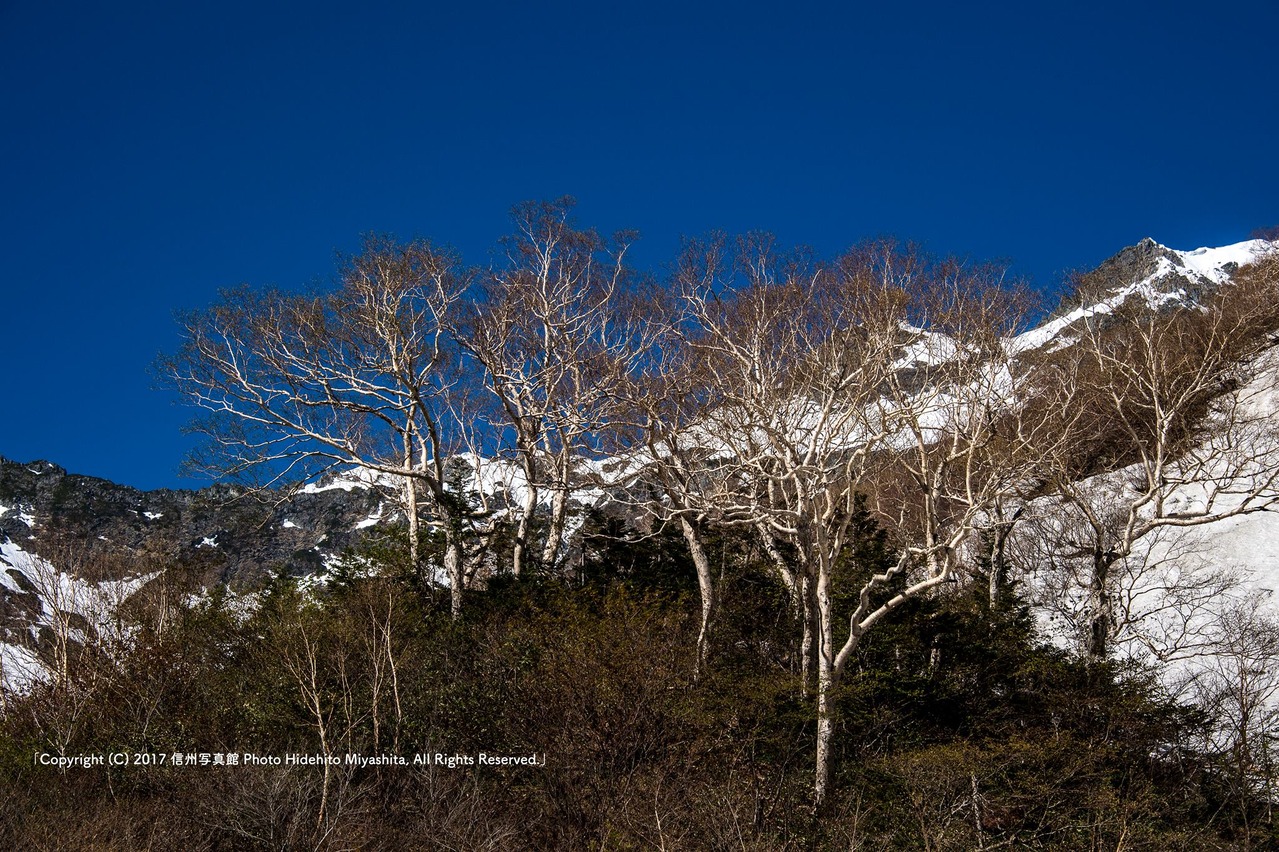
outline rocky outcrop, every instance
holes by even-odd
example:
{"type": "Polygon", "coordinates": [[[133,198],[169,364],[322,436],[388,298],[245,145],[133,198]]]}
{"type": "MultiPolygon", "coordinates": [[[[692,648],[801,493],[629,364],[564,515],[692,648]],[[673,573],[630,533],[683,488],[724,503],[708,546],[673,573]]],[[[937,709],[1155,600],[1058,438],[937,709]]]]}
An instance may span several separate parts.
{"type": "Polygon", "coordinates": [[[1105,302],[1114,302],[1114,294],[1128,291],[1130,297],[1140,298],[1149,306],[1167,308],[1195,304],[1211,293],[1239,268],[1236,263],[1226,263],[1214,270],[1211,276],[1187,265],[1187,253],[1168,248],[1147,237],[1137,244],[1126,248],[1105,261],[1093,270],[1073,277],[1069,294],[1052,316],[1063,316],[1080,307],[1105,302]]]}
{"type": "MultiPolygon", "coordinates": [[[[97,478],[72,474],[47,460],[23,463],[0,459],[0,540],[10,540],[30,552],[51,555],[53,549],[71,543],[78,547],[121,555],[154,555],[203,566],[206,581],[248,585],[281,568],[299,576],[320,569],[326,556],[338,555],[355,544],[367,525],[359,525],[376,514],[391,518],[394,511],[380,508],[386,496],[376,489],[366,488],[251,494],[233,486],[217,485],[205,489],[142,491],[97,478]]],[[[127,568],[127,559],[117,561],[127,568]]]]}

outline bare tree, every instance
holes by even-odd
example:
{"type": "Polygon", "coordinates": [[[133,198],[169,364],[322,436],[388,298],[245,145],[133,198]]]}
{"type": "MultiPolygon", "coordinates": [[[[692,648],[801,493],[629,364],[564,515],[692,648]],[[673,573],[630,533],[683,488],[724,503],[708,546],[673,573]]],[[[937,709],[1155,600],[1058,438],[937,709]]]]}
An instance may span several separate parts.
{"type": "Polygon", "coordinates": [[[459,382],[455,346],[445,331],[445,319],[465,289],[451,254],[422,241],[399,245],[384,239],[369,239],[362,254],[344,265],[339,290],[322,296],[243,288],[225,294],[218,305],[182,317],[186,340],[178,354],[161,362],[160,372],[193,402],[211,413],[194,428],[211,438],[215,472],[238,476],[265,470],[260,480],[271,485],[299,475],[310,477],[339,465],[355,465],[402,482],[412,560],[418,566],[419,523],[427,507],[445,540],[444,568],[451,586],[453,617],[460,617],[465,581],[463,538],[472,514],[464,496],[450,486],[447,463],[461,443],[462,427],[453,420],[449,396],[459,382]]]}
{"type": "Polygon", "coordinates": [[[573,200],[566,198],[557,201],[520,204],[513,212],[517,232],[506,240],[506,265],[481,276],[481,298],[463,322],[459,340],[484,373],[486,385],[499,404],[498,430],[509,435],[514,455],[523,472],[524,486],[517,522],[512,569],[517,576],[525,569],[531,547],[532,523],[542,494],[550,493],[549,525],[538,560],[546,569],[553,569],[562,551],[571,494],[581,480],[577,467],[583,458],[598,453],[599,432],[608,426],[616,408],[617,386],[629,362],[644,352],[619,316],[618,302],[627,272],[623,259],[632,237],[621,234],[611,243],[591,231],[576,230],[570,218],[573,200]]]}
{"type": "Polygon", "coordinates": [[[706,671],[710,654],[710,634],[718,603],[718,593],[702,531],[713,511],[712,495],[718,487],[700,421],[714,396],[697,356],[688,343],[680,317],[681,305],[668,291],[650,293],[643,319],[648,328],[649,354],[633,369],[627,371],[623,394],[627,409],[610,434],[617,446],[622,468],[604,479],[611,484],[619,481],[626,484],[614,499],[636,504],[659,524],[678,523],[696,573],[701,601],[700,623],[695,658],[695,678],[706,671]]]}
{"type": "Polygon", "coordinates": [[[1275,774],[1275,742],[1279,711],[1279,625],[1268,594],[1255,593],[1230,596],[1219,602],[1212,624],[1213,640],[1204,653],[1184,663],[1179,682],[1172,684],[1175,693],[1201,707],[1208,721],[1198,748],[1221,762],[1230,804],[1237,808],[1245,848],[1252,848],[1258,805],[1264,807],[1266,827],[1262,836],[1272,836],[1275,774]]]}
{"type": "Polygon", "coordinates": [[[1142,305],[1087,317],[1073,342],[1036,367],[1046,415],[1065,436],[1046,471],[1050,492],[1059,496],[1042,502],[1036,534],[1050,538],[1062,563],[1080,562],[1088,588],[1086,653],[1093,661],[1106,658],[1119,625],[1116,603],[1126,573],[1128,586],[1161,562],[1147,558],[1153,540],[1170,529],[1194,527],[1270,508],[1279,496],[1279,438],[1265,401],[1273,392],[1277,367],[1267,334],[1279,323],[1276,307],[1276,265],[1270,257],[1195,308],[1161,312],[1142,305]]]}
{"type": "Polygon", "coordinates": [[[1017,481],[994,451],[998,414],[1014,380],[1006,365],[1002,336],[1012,325],[999,280],[956,263],[936,263],[889,245],[869,246],[825,267],[802,256],[780,256],[766,237],[750,236],[730,249],[723,239],[688,245],[676,278],[685,313],[682,325],[709,392],[698,418],[685,430],[699,442],[697,511],[716,523],[759,530],[766,543],[784,542],[795,555],[795,586],[812,591],[810,623],[815,646],[818,741],[815,798],[821,804],[827,793],[836,708],[833,697],[864,634],[903,603],[958,577],[965,566],[964,546],[988,519],[990,502],[1017,481]],[[893,533],[899,550],[892,568],[864,579],[846,630],[836,628],[833,584],[841,557],[854,534],[864,494],[893,533]],[[907,576],[905,588],[885,599],[882,591],[907,576]]]}
{"type": "Polygon", "coordinates": [[[1043,431],[1019,404],[1027,379],[1016,367],[1006,339],[1022,320],[1026,302],[1020,290],[1006,281],[999,267],[969,265],[953,259],[935,260],[914,251],[881,246],[844,257],[841,274],[850,280],[865,279],[897,295],[896,334],[861,433],[874,438],[873,450],[855,472],[857,491],[867,494],[869,507],[887,533],[895,552],[891,567],[864,580],[841,645],[833,631],[830,570],[818,571],[817,593],[821,648],[818,658],[819,737],[818,778],[820,801],[832,728],[834,708],[828,704],[823,725],[822,695],[837,689],[864,634],[904,602],[965,578],[975,567],[983,534],[994,528],[996,535],[1016,518],[1004,510],[1024,493],[1032,479],[1043,431]],[[895,594],[885,588],[900,583],[895,594]]]}

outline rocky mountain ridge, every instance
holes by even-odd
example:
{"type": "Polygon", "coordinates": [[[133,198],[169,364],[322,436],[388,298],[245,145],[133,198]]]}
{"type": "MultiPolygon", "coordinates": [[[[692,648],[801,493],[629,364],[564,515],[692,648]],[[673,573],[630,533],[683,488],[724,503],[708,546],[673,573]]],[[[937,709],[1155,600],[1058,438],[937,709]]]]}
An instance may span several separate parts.
{"type": "Polygon", "coordinates": [[[183,561],[197,560],[208,566],[206,581],[250,584],[279,569],[301,576],[322,569],[324,561],[356,543],[362,522],[379,513],[383,495],[375,490],[313,489],[252,494],[234,486],[218,484],[203,489],[142,491],[94,477],[73,474],[47,460],[22,463],[0,457],[0,541],[8,540],[29,551],[41,553],[59,541],[124,556],[150,554],[183,561]]]}

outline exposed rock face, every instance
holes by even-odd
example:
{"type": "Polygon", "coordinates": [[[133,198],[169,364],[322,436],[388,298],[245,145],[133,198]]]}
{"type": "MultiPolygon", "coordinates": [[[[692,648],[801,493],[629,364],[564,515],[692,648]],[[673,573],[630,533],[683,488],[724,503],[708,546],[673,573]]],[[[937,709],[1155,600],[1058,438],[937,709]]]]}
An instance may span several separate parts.
{"type": "Polygon", "coordinates": [[[85,642],[98,635],[97,620],[147,583],[161,570],[182,565],[188,576],[207,586],[225,582],[238,591],[249,591],[280,568],[298,577],[322,571],[326,559],[341,554],[378,522],[396,520],[395,502],[375,485],[339,482],[335,486],[289,493],[247,494],[233,486],[219,485],[199,490],[142,491],[97,478],[77,475],[46,461],[20,463],[0,458],[0,690],[20,690],[51,676],[60,654],[77,654],[85,642]]]}
{"type": "Polygon", "coordinates": [[[1126,248],[1102,263],[1093,273],[1099,278],[1121,284],[1133,282],[1148,278],[1158,272],[1160,259],[1164,259],[1176,267],[1185,267],[1178,252],[1165,247],[1150,238],[1146,238],[1137,244],[1126,248]]]}
{"type": "Polygon", "coordinates": [[[362,531],[356,526],[378,512],[385,495],[374,489],[332,490],[284,495],[251,496],[232,486],[218,485],[199,490],[142,491],[96,478],[72,474],[47,461],[20,463],[0,458],[0,527],[0,541],[10,540],[29,552],[43,553],[60,541],[119,554],[152,554],[207,566],[205,581],[248,585],[281,567],[296,575],[310,573],[321,567],[324,555],[338,555],[355,543],[362,531]]]}
{"type": "Polygon", "coordinates": [[[1074,294],[1055,314],[1060,315],[1080,306],[1106,301],[1115,294],[1127,290],[1151,306],[1159,305],[1167,307],[1195,304],[1211,293],[1238,270],[1238,263],[1228,262],[1216,267],[1207,273],[1187,263],[1188,253],[1170,249],[1147,237],[1136,245],[1126,248],[1102,263],[1096,269],[1076,277],[1074,294]],[[1134,291],[1134,285],[1142,285],[1134,291]]]}

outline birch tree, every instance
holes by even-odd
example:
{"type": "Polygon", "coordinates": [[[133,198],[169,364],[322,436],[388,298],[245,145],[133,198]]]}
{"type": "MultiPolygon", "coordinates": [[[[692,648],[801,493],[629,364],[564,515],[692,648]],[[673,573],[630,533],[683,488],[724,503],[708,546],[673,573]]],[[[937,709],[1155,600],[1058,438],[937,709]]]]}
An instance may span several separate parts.
{"type": "Polygon", "coordinates": [[[463,426],[452,419],[449,397],[460,381],[455,345],[444,329],[464,289],[454,256],[421,240],[402,245],[383,239],[370,239],[362,252],[343,267],[338,290],[323,295],[243,288],[226,293],[216,306],[181,317],[185,341],[178,354],[161,362],[160,372],[193,403],[210,413],[194,426],[211,440],[213,472],[234,476],[263,471],[257,482],[268,485],[316,476],[337,466],[354,465],[401,483],[412,562],[419,565],[418,542],[423,515],[432,520],[445,539],[443,566],[451,587],[451,610],[455,618],[461,615],[465,577],[463,538],[471,514],[464,496],[449,487],[447,463],[459,446],[463,426]]]}
{"type": "Polygon", "coordinates": [[[998,285],[956,263],[939,264],[891,245],[866,246],[831,265],[815,265],[803,256],[781,256],[766,237],[752,236],[729,248],[723,241],[689,245],[677,274],[688,344],[713,389],[693,430],[702,437],[704,486],[698,498],[712,522],[758,530],[766,541],[785,542],[795,555],[795,583],[811,592],[810,625],[814,642],[817,713],[816,800],[820,805],[828,791],[837,691],[863,635],[902,604],[958,577],[965,566],[964,546],[987,519],[989,501],[1015,478],[1005,471],[993,449],[999,399],[1008,396],[1011,374],[999,364],[1008,313],[998,285]],[[837,625],[833,584],[867,490],[879,516],[892,525],[898,552],[892,568],[864,579],[846,628],[837,625]],[[885,599],[883,591],[906,577],[906,588],[885,599]],[[910,321],[936,324],[936,333],[910,321]]]}
{"type": "Polygon", "coordinates": [[[481,276],[479,300],[469,311],[458,338],[471,358],[482,368],[487,388],[499,404],[496,428],[507,436],[526,483],[517,515],[512,570],[517,576],[525,570],[533,547],[533,520],[542,496],[549,495],[548,528],[537,559],[544,568],[553,570],[562,552],[571,495],[581,479],[577,469],[582,459],[597,454],[600,432],[608,426],[616,409],[617,385],[625,375],[628,362],[643,355],[643,348],[619,316],[619,302],[628,272],[623,261],[631,238],[626,234],[608,242],[593,231],[576,229],[570,217],[573,201],[567,198],[552,202],[529,202],[513,209],[516,232],[505,241],[505,265],[481,276]]]}
{"type": "Polygon", "coordinates": [[[862,431],[873,443],[854,474],[857,492],[866,495],[868,507],[888,534],[896,558],[888,569],[863,581],[845,635],[834,627],[830,569],[819,570],[816,588],[819,623],[817,800],[824,798],[836,709],[828,697],[839,687],[865,634],[903,603],[965,579],[976,565],[981,534],[1002,521],[1001,508],[1025,490],[1033,475],[1040,431],[1018,406],[1025,382],[1004,342],[1023,319],[1025,299],[997,267],[966,264],[953,259],[936,260],[908,248],[877,246],[844,257],[839,276],[893,294],[895,328],[879,385],[872,391],[862,431]]]}
{"type": "Polygon", "coordinates": [[[696,573],[701,604],[700,622],[695,655],[695,678],[706,671],[710,655],[712,625],[720,601],[702,531],[711,517],[716,474],[700,419],[710,410],[709,401],[717,399],[713,382],[703,371],[683,332],[679,301],[666,291],[650,293],[642,320],[648,328],[649,356],[628,374],[625,386],[626,411],[612,434],[625,467],[619,478],[625,485],[614,498],[633,503],[660,524],[677,523],[696,573]]]}
{"type": "Polygon", "coordinates": [[[1058,496],[1041,504],[1035,534],[1054,548],[1054,558],[1068,566],[1078,563],[1086,583],[1085,653],[1093,661],[1105,660],[1121,627],[1115,603],[1127,586],[1151,581],[1151,543],[1169,533],[1271,508],[1279,497],[1279,432],[1272,422],[1270,402],[1279,368],[1268,335],[1279,323],[1277,266],[1272,256],[1246,270],[1198,306],[1164,310],[1126,305],[1113,313],[1098,313],[1085,320],[1072,343],[1037,368],[1047,408],[1056,413],[1056,429],[1067,437],[1050,465],[1051,491],[1058,496]]]}

